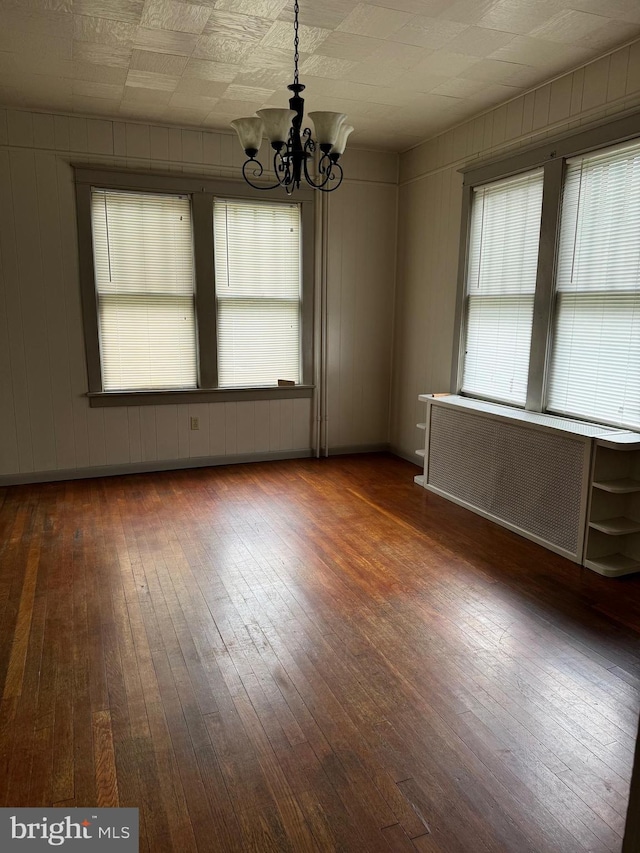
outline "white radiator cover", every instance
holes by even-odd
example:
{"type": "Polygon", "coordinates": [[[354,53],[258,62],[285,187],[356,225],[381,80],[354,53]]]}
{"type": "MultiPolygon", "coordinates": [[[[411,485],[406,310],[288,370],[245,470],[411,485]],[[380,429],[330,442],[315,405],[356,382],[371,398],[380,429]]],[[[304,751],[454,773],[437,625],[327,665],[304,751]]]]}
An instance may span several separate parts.
{"type": "MultiPolygon", "coordinates": [[[[424,487],[484,516],[576,562],[582,562],[592,440],[585,435],[574,434],[539,423],[528,423],[521,412],[513,419],[485,411],[478,411],[428,401],[424,487]]],[[[484,406],[489,410],[503,407],[484,406]]]]}

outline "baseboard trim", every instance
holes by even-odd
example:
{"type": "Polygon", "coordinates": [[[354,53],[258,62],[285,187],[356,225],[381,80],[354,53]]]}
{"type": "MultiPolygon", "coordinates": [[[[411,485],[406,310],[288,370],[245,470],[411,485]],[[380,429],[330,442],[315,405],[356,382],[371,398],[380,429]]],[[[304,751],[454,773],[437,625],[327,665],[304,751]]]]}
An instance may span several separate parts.
{"type": "Polygon", "coordinates": [[[102,477],[176,470],[268,461],[280,461],[289,459],[308,458],[314,455],[311,449],[291,451],[239,454],[224,456],[187,458],[183,459],[162,460],[72,469],[5,475],[0,475],[0,487],[102,477]]]}
{"type": "Polygon", "coordinates": [[[352,445],[329,448],[328,453],[329,456],[383,452],[389,452],[390,448],[388,443],[379,443],[381,444],[365,445],[352,445]]]}

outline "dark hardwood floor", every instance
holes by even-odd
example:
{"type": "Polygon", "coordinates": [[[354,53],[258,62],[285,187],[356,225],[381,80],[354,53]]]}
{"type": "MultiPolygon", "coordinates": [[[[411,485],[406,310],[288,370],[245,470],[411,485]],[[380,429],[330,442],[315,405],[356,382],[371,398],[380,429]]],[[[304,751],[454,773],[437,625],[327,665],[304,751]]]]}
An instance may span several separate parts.
{"type": "Polygon", "coordinates": [[[0,489],[0,805],[139,806],[143,851],[311,851],[457,853],[620,853],[640,700],[640,576],[609,581],[413,485],[414,466],[390,456],[375,455],[236,466],[0,489]]]}

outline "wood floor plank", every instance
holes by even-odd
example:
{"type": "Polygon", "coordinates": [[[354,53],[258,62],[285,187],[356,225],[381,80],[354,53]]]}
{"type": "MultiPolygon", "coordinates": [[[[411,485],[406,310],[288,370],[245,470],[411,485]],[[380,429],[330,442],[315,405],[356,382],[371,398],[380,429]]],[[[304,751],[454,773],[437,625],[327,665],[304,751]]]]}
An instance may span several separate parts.
{"type": "Polygon", "coordinates": [[[140,808],[141,850],[150,853],[330,853],[620,853],[640,698],[640,577],[605,579],[413,485],[414,466],[386,454],[320,459],[297,460],[5,488],[0,498],[0,804],[65,807],[131,806],[140,808]]]}

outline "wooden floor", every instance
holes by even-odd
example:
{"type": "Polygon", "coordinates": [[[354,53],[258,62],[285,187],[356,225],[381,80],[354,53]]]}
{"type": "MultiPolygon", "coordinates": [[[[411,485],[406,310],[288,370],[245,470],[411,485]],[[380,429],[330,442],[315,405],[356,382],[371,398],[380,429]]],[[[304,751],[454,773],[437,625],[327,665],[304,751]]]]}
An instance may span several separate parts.
{"type": "Polygon", "coordinates": [[[620,851],[640,698],[640,578],[606,580],[413,485],[416,468],[389,455],[246,465],[0,489],[0,805],[139,806],[143,851],[310,851],[458,853],[594,853],[620,851]]]}

